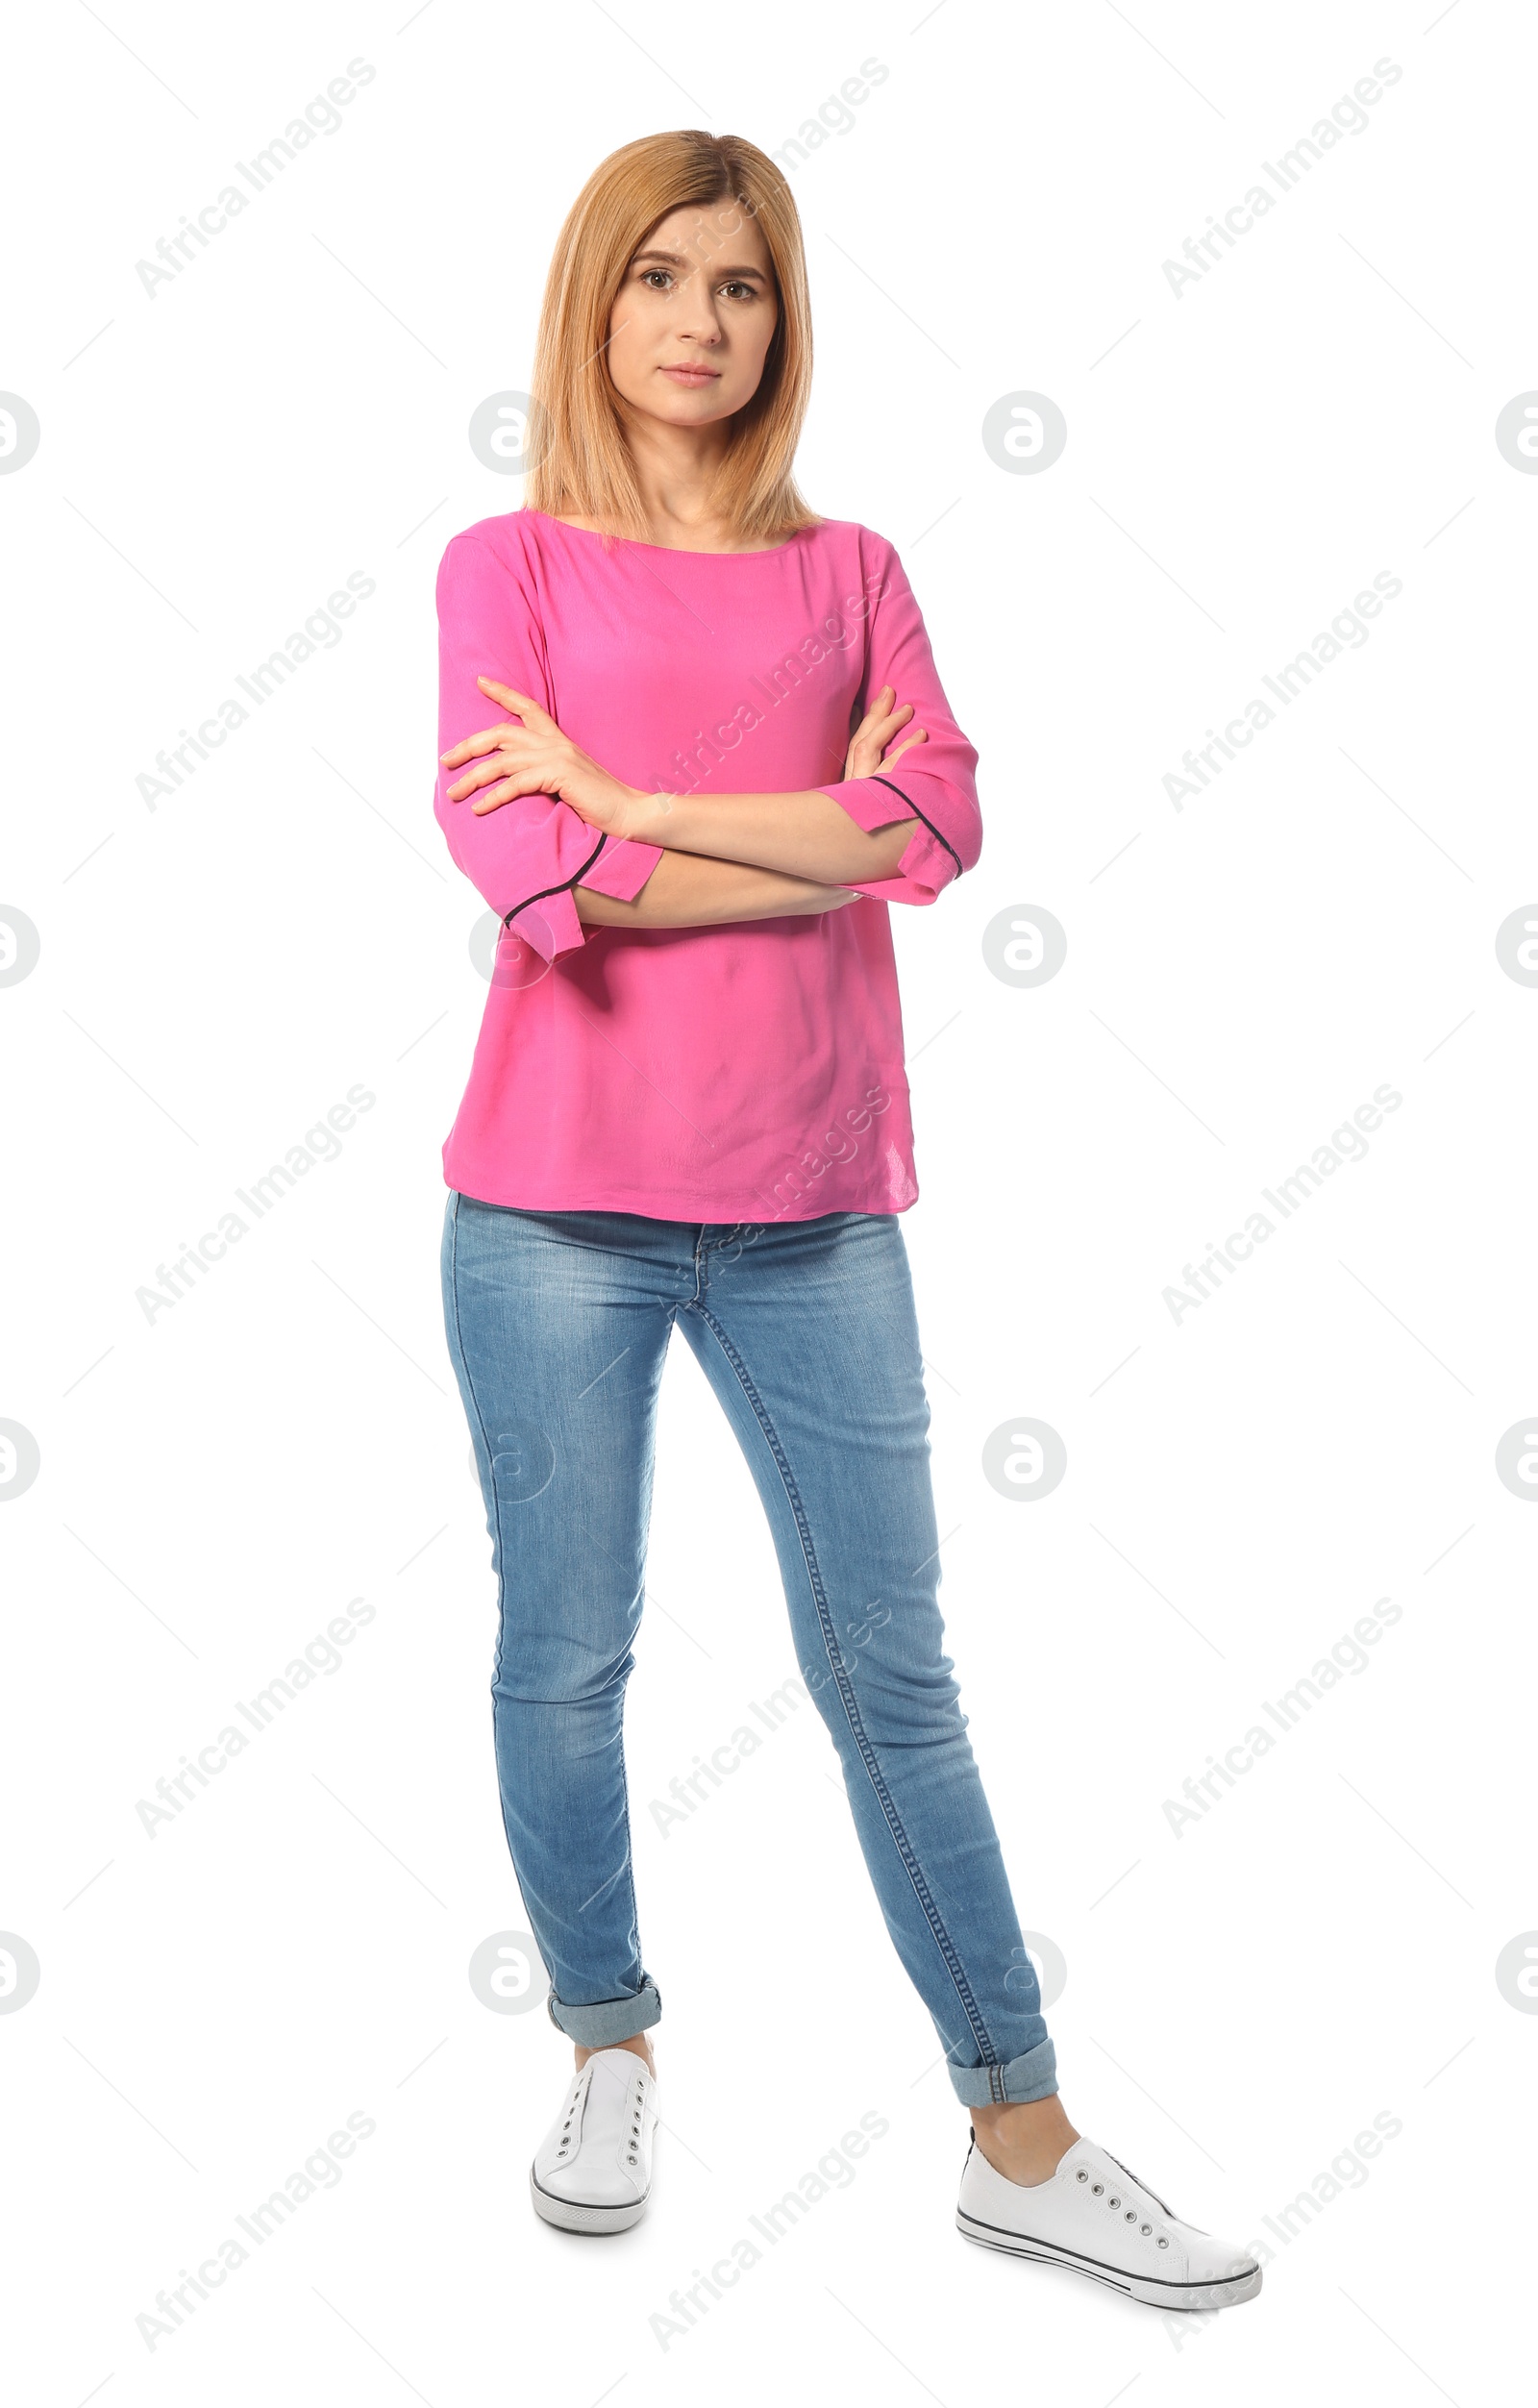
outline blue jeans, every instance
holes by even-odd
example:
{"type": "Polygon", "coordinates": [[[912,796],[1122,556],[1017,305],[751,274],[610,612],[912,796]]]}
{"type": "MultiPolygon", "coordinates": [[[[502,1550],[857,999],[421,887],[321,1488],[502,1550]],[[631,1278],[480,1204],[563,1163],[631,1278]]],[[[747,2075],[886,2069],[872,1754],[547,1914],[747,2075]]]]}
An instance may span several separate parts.
{"type": "Polygon", "coordinates": [[[966,2105],[1030,2100],[1056,2091],[1054,2055],[943,1639],[927,1400],[906,1251],[897,1216],[848,1211],[772,1225],[690,1224],[613,1211],[531,1212],[449,1194],[441,1253],[446,1328],[485,1500],[501,1609],[492,1685],[494,1740],[505,1827],[527,1913],[551,1980],[550,2016],[579,2045],[608,2046],[657,2022],[661,1998],[640,1955],[622,1742],[623,1700],[642,1607],[656,1417],[665,1353],[677,1323],[727,1413],[761,1497],[780,1562],[800,1672],[833,1739],[864,1857],[894,1946],[936,2024],[955,2093],[966,2105]]]}

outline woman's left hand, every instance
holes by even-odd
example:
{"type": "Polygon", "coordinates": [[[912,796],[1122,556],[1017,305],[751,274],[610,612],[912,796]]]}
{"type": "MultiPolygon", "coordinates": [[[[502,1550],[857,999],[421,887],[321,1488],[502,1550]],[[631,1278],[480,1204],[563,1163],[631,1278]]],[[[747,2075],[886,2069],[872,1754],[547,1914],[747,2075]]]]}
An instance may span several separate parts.
{"type": "Polygon", "coordinates": [[[554,719],[533,698],[483,676],[476,681],[488,697],[513,714],[522,725],[504,723],[464,739],[439,757],[450,770],[471,761],[477,764],[446,789],[451,802],[476,795],[471,810],[479,816],[526,794],[554,794],[572,807],[586,823],[614,837],[624,837],[645,794],[615,778],[563,735],[554,719]]]}
{"type": "Polygon", "coordinates": [[[843,776],[848,781],[863,780],[894,765],[906,750],[927,740],[927,730],[909,727],[914,708],[911,704],[896,705],[895,689],[887,683],[874,696],[871,708],[850,738],[843,776]],[[886,753],[898,732],[908,729],[902,742],[886,753]]]}

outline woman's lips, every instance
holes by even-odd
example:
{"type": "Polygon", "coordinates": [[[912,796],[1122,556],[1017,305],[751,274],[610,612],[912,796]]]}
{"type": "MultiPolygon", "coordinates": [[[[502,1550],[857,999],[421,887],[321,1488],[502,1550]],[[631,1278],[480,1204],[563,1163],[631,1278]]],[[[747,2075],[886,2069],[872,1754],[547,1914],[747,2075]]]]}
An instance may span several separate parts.
{"type": "Polygon", "coordinates": [[[718,380],[720,371],[687,365],[663,366],[661,372],[682,385],[696,385],[718,380]]]}

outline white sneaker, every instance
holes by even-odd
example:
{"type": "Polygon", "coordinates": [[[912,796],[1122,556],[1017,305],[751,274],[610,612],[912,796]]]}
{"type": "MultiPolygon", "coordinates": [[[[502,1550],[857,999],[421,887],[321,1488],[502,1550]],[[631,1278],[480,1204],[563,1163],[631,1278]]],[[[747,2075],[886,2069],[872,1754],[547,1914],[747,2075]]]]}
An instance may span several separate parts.
{"type": "Polygon", "coordinates": [[[985,2247],[1069,2268],[1142,2302],[1177,2310],[1207,2311],[1252,2298],[1261,2288],[1261,2268],[1245,2250],[1185,2223],[1107,2151],[1081,2136],[1062,2157],[1053,2176],[1040,2185],[1017,2185],[999,2172],[977,2147],[975,2135],[961,2179],[956,2223],[965,2237],[985,2247]]]}
{"type": "Polygon", "coordinates": [[[529,2174],[533,2211],[547,2222],[575,2233],[605,2233],[626,2229],[638,2222],[647,2208],[652,2177],[653,2136],[657,2121],[657,2086],[643,2060],[632,2050],[617,2047],[595,2051],[573,2077],[562,2111],[537,2151],[529,2174]]]}

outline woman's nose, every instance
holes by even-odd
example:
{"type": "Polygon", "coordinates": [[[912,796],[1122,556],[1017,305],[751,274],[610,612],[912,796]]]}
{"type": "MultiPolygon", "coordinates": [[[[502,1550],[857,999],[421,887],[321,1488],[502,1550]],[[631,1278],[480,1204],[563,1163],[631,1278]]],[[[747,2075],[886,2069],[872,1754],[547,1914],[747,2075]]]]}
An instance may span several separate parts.
{"type": "Polygon", "coordinates": [[[674,330],[679,336],[706,343],[720,342],[722,332],[720,317],[715,302],[701,279],[694,277],[682,287],[678,299],[674,330]]]}

